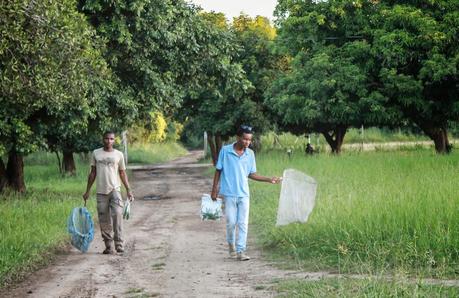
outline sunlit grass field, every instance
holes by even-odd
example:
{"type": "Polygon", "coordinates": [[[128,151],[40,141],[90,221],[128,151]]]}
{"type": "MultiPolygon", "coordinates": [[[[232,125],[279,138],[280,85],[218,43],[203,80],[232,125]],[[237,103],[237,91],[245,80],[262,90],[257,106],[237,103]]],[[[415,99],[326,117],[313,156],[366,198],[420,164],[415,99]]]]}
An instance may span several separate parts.
{"type": "MultiPolygon", "coordinates": [[[[11,280],[15,279],[24,272],[48,261],[56,248],[68,242],[67,225],[67,219],[72,209],[83,205],[82,195],[86,189],[87,176],[89,172],[89,155],[75,154],[75,158],[77,170],[77,175],[73,177],[65,177],[60,174],[55,154],[40,152],[27,157],[25,161],[25,177],[27,189],[26,194],[20,195],[4,192],[0,196],[0,286],[11,280]]],[[[162,162],[183,155],[186,151],[181,145],[168,143],[145,146],[133,146],[132,151],[133,161],[148,163],[162,162]]],[[[95,221],[97,220],[95,214],[96,206],[93,194],[92,200],[88,200],[88,206],[95,221]]],[[[95,185],[92,189],[95,195],[95,185]]]]}
{"type": "Polygon", "coordinates": [[[411,151],[348,153],[338,157],[325,154],[306,157],[302,154],[294,154],[290,160],[285,153],[277,152],[261,153],[257,155],[257,171],[264,175],[282,175],[283,169],[296,168],[315,178],[318,184],[318,190],[315,207],[307,223],[275,227],[280,186],[270,186],[257,182],[251,182],[251,222],[261,244],[271,249],[278,258],[291,260],[290,264],[309,270],[330,270],[342,273],[350,272],[367,274],[400,273],[410,276],[430,276],[442,278],[454,278],[459,272],[459,196],[458,185],[459,155],[457,151],[448,156],[437,155],[429,150],[409,150],[411,151]]]}

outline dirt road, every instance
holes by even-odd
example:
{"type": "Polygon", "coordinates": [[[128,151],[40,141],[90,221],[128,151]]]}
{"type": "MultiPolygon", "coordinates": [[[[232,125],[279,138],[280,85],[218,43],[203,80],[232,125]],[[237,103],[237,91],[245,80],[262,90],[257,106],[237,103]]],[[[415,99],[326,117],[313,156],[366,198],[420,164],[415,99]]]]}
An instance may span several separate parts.
{"type": "Polygon", "coordinates": [[[126,250],[124,254],[112,255],[101,254],[104,247],[98,230],[88,253],[83,254],[74,249],[59,255],[53,264],[33,274],[25,281],[6,292],[0,293],[9,297],[182,297],[264,297],[273,295],[268,289],[276,270],[262,260],[260,253],[251,245],[248,252],[254,259],[245,263],[228,258],[224,222],[204,222],[199,219],[200,200],[201,194],[210,192],[211,180],[203,175],[205,165],[196,164],[199,152],[192,152],[189,156],[166,164],[148,169],[139,167],[133,171],[132,184],[137,199],[132,207],[132,218],[124,223],[126,250]]]}

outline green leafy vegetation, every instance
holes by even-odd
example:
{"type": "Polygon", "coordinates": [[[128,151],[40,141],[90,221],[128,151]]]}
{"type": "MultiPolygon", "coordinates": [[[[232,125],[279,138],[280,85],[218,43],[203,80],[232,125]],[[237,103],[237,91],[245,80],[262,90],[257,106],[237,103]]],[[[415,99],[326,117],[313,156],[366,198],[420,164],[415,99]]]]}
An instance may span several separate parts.
{"type": "Polygon", "coordinates": [[[278,28],[277,50],[292,58],[289,67],[273,83],[268,90],[266,100],[280,119],[280,124],[288,131],[300,133],[317,132],[324,135],[333,152],[339,153],[347,128],[364,126],[398,125],[408,122],[415,125],[434,141],[437,153],[448,153],[451,149],[447,135],[450,121],[456,121],[458,116],[458,45],[457,33],[459,4],[454,0],[428,2],[422,1],[356,1],[344,0],[322,1],[303,1],[279,0],[276,10],[278,28]]]}

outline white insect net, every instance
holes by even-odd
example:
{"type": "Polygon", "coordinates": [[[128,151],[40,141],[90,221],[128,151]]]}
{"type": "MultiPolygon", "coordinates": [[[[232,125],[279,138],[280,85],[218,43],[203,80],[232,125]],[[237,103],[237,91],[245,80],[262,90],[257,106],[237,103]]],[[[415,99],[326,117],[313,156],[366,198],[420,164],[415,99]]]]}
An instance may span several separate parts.
{"type": "Polygon", "coordinates": [[[299,171],[292,169],[286,169],[283,174],[283,178],[282,183],[277,216],[277,226],[286,225],[293,222],[306,222],[314,207],[317,187],[316,181],[311,177],[299,171]]]}

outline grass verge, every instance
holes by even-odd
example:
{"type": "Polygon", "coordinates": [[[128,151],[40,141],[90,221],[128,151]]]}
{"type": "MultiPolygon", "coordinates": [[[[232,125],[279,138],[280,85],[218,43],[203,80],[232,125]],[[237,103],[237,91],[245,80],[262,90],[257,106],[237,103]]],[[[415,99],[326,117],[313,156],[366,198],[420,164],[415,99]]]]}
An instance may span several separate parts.
{"type": "Polygon", "coordinates": [[[296,168],[317,179],[318,189],[315,208],[306,224],[292,224],[281,227],[275,227],[280,186],[267,186],[263,183],[251,182],[251,219],[261,243],[282,259],[288,259],[301,268],[309,270],[330,270],[341,273],[348,272],[370,274],[390,273],[397,272],[413,276],[454,277],[459,273],[459,200],[457,193],[457,170],[459,166],[459,153],[443,156],[439,156],[428,150],[360,153],[348,153],[338,157],[324,154],[310,157],[297,155],[289,159],[286,154],[275,152],[257,155],[258,173],[265,175],[281,175],[285,168],[296,168]]]}

